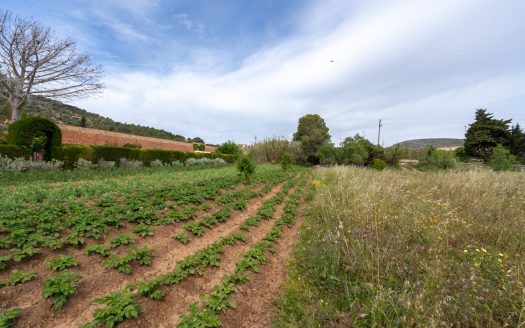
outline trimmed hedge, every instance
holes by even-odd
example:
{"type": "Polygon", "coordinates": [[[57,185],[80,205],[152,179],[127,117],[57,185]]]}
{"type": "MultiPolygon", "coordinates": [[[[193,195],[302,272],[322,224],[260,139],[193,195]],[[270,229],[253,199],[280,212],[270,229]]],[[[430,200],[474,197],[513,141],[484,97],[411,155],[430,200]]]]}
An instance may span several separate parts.
{"type": "Polygon", "coordinates": [[[205,151],[205,146],[206,148],[205,144],[199,143],[193,143],[193,150],[196,151],[205,151]]]}
{"type": "Polygon", "coordinates": [[[44,155],[44,159],[48,161],[55,157],[54,152],[60,148],[62,141],[62,135],[58,126],[50,120],[40,117],[27,117],[10,124],[8,132],[8,140],[9,144],[20,146],[31,147],[34,138],[45,136],[46,138],[46,143],[44,147],[45,152],[44,155]]]}
{"type": "Polygon", "coordinates": [[[10,158],[13,159],[21,157],[25,159],[30,158],[28,157],[32,154],[30,149],[26,147],[8,144],[0,144],[0,155],[2,155],[10,158]]]}
{"type": "Polygon", "coordinates": [[[151,162],[158,159],[165,163],[170,163],[177,160],[183,162],[190,158],[221,158],[229,163],[234,163],[238,157],[230,155],[222,155],[210,153],[197,153],[151,149],[144,149],[109,146],[66,144],[61,147],[57,155],[56,159],[63,161],[65,168],[72,168],[75,162],[80,158],[88,160],[95,163],[102,158],[107,161],[114,161],[118,163],[121,158],[125,158],[131,160],[137,160],[142,161],[144,165],[149,166],[151,162]]]}

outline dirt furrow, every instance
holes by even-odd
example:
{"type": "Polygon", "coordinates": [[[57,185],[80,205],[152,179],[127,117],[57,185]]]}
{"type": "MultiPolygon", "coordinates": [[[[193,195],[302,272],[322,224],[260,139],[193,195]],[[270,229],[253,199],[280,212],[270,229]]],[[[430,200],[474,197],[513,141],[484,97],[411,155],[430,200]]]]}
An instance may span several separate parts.
{"type": "Polygon", "coordinates": [[[249,249],[251,245],[263,239],[266,234],[272,229],[276,220],[283,214],[284,202],[276,206],[276,210],[271,220],[262,220],[259,225],[251,228],[249,232],[245,234],[247,238],[246,243],[238,244],[234,246],[227,246],[221,260],[220,267],[217,268],[207,269],[203,276],[193,276],[181,284],[173,286],[166,290],[166,295],[163,301],[159,301],[143,298],[140,299],[141,314],[138,319],[127,321],[118,326],[127,328],[144,327],[156,327],[163,328],[174,327],[178,324],[180,315],[185,313],[191,304],[200,300],[200,294],[204,294],[209,293],[214,286],[218,284],[225,275],[235,270],[236,263],[240,260],[245,252],[249,249]]]}
{"type": "Polygon", "coordinates": [[[286,270],[289,257],[292,251],[297,238],[302,220],[303,205],[301,205],[298,211],[298,216],[292,227],[285,230],[278,242],[274,245],[275,253],[270,255],[268,262],[260,266],[261,271],[259,274],[249,273],[251,280],[248,282],[237,287],[236,292],[229,298],[236,304],[236,308],[227,310],[228,312],[220,316],[223,327],[256,328],[271,327],[273,314],[275,309],[273,303],[285,279],[287,274],[286,270]]]}
{"type": "Polygon", "coordinates": [[[101,261],[99,257],[86,257],[90,260],[97,258],[96,263],[86,263],[73,271],[79,273],[83,278],[78,287],[77,292],[62,309],[55,311],[51,310],[51,301],[43,300],[41,295],[42,281],[26,283],[22,285],[28,294],[24,301],[30,306],[24,307],[19,303],[15,305],[24,308],[17,321],[17,326],[24,327],[74,327],[79,323],[89,321],[96,306],[92,302],[95,297],[103,295],[113,291],[122,289],[127,285],[135,281],[154,276],[172,270],[177,261],[209,245],[218,239],[226,236],[235,231],[246,218],[255,214],[262,203],[276,194],[282,187],[282,182],[263,197],[252,200],[244,212],[235,212],[227,222],[216,226],[212,230],[207,230],[205,236],[200,238],[196,237],[187,245],[183,245],[172,239],[163,236],[164,242],[158,242],[159,234],[148,239],[151,240],[139,244],[146,246],[156,245],[153,250],[154,254],[152,265],[148,267],[134,267],[132,275],[128,276],[110,269],[99,270],[101,261]]]}

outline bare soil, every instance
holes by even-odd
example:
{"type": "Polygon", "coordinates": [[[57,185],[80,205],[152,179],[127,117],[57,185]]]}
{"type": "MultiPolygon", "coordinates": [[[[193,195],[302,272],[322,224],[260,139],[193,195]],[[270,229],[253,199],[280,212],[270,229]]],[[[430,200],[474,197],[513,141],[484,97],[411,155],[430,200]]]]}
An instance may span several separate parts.
{"type": "Polygon", "coordinates": [[[248,328],[271,327],[272,319],[274,312],[274,299],[283,283],[287,274],[286,270],[288,259],[293,249],[302,220],[300,215],[292,227],[284,231],[281,237],[274,248],[274,254],[270,256],[268,262],[260,267],[261,271],[258,275],[251,273],[251,280],[244,284],[240,285],[230,299],[236,304],[236,309],[230,309],[227,313],[222,315],[220,319],[224,327],[239,327],[248,328]]]}
{"type": "MultiPolygon", "coordinates": [[[[170,237],[183,230],[182,224],[169,225],[157,227],[154,236],[143,239],[137,238],[138,246],[146,246],[153,250],[153,261],[151,266],[133,266],[132,275],[125,275],[114,270],[105,268],[101,264],[107,259],[97,256],[86,256],[79,250],[70,248],[61,253],[74,256],[80,266],[70,269],[83,277],[78,284],[77,292],[60,310],[52,310],[52,300],[43,300],[41,292],[45,278],[55,274],[41,258],[49,258],[47,254],[26,263],[20,269],[39,273],[38,279],[16,286],[0,288],[0,307],[4,309],[15,307],[22,307],[22,312],[15,322],[15,327],[75,327],[92,319],[93,312],[99,305],[91,303],[95,298],[113,291],[122,290],[126,286],[139,280],[153,277],[174,270],[178,260],[188,256],[237,230],[245,219],[255,214],[263,202],[272,197],[283,187],[281,183],[263,197],[252,200],[244,211],[235,211],[227,222],[219,224],[206,232],[203,237],[196,237],[186,246],[170,237]]],[[[211,289],[225,273],[231,271],[235,264],[252,242],[258,241],[273,226],[273,221],[264,221],[249,232],[247,242],[234,246],[226,246],[220,268],[209,269],[202,277],[192,277],[182,284],[168,290],[164,301],[156,301],[140,298],[142,312],[139,320],[134,320],[121,325],[131,327],[172,326],[178,321],[178,315],[185,312],[190,304],[199,299],[199,293],[211,289]]],[[[275,215],[280,217],[282,210],[282,204],[277,210],[275,215]]],[[[129,229],[119,229],[119,234],[129,229]]],[[[205,213],[199,213],[201,217],[205,213]]]]}

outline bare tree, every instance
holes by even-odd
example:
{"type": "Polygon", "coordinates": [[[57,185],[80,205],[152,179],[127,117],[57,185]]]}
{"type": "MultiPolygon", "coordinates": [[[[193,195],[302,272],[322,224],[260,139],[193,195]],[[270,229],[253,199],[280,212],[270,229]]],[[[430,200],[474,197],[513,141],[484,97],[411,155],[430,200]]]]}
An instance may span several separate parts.
{"type": "Polygon", "coordinates": [[[70,98],[84,96],[100,91],[103,86],[99,82],[102,72],[101,68],[92,64],[90,57],[77,51],[75,42],[69,39],[58,39],[50,28],[44,27],[40,22],[12,16],[9,12],[0,9],[0,96],[7,99],[12,109],[11,121],[20,119],[23,106],[31,95],[43,96],[58,99],[70,98]]]}

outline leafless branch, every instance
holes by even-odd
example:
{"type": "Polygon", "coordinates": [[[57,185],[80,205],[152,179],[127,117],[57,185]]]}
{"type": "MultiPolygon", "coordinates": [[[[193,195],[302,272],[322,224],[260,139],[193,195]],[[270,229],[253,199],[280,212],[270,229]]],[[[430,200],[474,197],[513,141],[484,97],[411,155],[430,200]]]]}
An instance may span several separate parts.
{"type": "Polygon", "coordinates": [[[86,96],[100,91],[104,87],[99,81],[102,76],[102,70],[100,66],[94,65],[88,55],[78,52],[75,42],[70,39],[60,39],[55,36],[52,30],[42,25],[37,21],[14,17],[7,11],[0,10],[0,91],[9,101],[13,109],[14,120],[17,112],[19,117],[21,107],[27,100],[30,95],[36,95],[53,98],[70,98],[86,96]]]}

